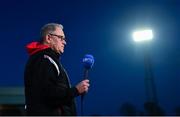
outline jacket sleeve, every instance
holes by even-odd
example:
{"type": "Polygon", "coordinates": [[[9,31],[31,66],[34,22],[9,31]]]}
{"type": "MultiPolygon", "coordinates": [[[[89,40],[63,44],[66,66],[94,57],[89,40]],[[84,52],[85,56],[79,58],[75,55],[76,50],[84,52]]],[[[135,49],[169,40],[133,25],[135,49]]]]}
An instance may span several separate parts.
{"type": "Polygon", "coordinates": [[[39,74],[41,79],[40,79],[42,83],[41,84],[41,91],[42,99],[46,101],[46,103],[53,104],[53,105],[66,104],[70,102],[75,97],[79,95],[77,88],[73,87],[70,88],[66,86],[63,82],[59,81],[58,80],[58,76],[57,71],[53,64],[46,59],[42,59],[41,63],[40,64],[39,74]]]}

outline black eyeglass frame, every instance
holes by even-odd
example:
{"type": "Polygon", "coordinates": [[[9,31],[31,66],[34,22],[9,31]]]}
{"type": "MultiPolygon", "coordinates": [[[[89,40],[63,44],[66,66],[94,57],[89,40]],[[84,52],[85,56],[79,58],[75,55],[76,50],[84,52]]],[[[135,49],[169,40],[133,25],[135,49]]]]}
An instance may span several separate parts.
{"type": "Polygon", "coordinates": [[[50,35],[58,37],[60,39],[62,40],[60,41],[66,41],[66,38],[63,36],[50,33],[49,32],[50,35]]]}

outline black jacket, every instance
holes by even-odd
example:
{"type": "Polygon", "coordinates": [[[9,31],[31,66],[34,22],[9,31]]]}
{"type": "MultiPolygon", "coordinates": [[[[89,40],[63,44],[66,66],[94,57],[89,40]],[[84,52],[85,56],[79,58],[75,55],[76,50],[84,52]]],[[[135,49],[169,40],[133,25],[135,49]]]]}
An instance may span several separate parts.
{"type": "Polygon", "coordinates": [[[55,53],[52,49],[48,48],[47,48],[32,54],[29,59],[26,66],[24,75],[25,87],[25,97],[26,109],[27,115],[76,115],[76,109],[74,99],[74,97],[78,96],[79,94],[76,88],[75,87],[71,87],[70,84],[69,79],[65,70],[61,64],[59,60],[59,54],[55,53]]]}

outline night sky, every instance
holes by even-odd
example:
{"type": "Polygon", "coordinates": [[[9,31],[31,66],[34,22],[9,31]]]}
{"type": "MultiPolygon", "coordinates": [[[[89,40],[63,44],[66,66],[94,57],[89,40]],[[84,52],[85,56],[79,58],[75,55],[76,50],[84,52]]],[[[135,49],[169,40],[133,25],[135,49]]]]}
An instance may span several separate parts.
{"type": "MultiPolygon", "coordinates": [[[[138,114],[144,112],[143,105],[146,100],[144,79],[145,75],[145,70],[143,58],[143,50],[148,46],[136,43],[132,40],[132,32],[137,29],[142,28],[151,28],[154,33],[154,38],[149,44],[149,52],[159,103],[167,115],[174,115],[176,107],[180,106],[180,95],[179,91],[180,87],[180,45],[180,33],[179,29],[180,25],[180,0],[49,0],[2,0],[0,4],[0,32],[1,40],[0,51],[1,55],[0,60],[0,69],[1,73],[0,82],[0,86],[23,86],[23,77],[24,69],[28,56],[25,46],[32,41],[38,41],[40,29],[44,24],[53,22],[60,23],[64,26],[64,31],[67,38],[67,45],[65,48],[65,53],[62,55],[61,60],[68,73],[73,85],[75,85],[83,79],[83,70],[82,59],[85,54],[92,54],[95,59],[95,63],[89,74],[90,83],[91,85],[88,93],[85,97],[84,113],[87,115],[123,115],[120,111],[122,104],[129,103],[135,106],[138,114]]],[[[80,99],[78,96],[77,101],[78,112],[80,115],[80,99]]]]}

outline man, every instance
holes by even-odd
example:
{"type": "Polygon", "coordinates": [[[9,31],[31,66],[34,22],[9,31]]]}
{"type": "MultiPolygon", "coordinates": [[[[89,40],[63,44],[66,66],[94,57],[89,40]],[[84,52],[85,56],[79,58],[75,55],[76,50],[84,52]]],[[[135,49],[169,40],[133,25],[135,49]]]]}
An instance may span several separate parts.
{"type": "Polygon", "coordinates": [[[25,99],[27,116],[28,115],[76,115],[76,109],[74,99],[75,97],[83,94],[88,91],[89,84],[89,80],[84,80],[77,84],[76,86],[72,87],[70,86],[70,82],[67,74],[60,61],[59,60],[60,55],[62,55],[64,51],[64,48],[66,44],[65,36],[63,30],[63,26],[60,24],[53,23],[49,23],[42,27],[40,35],[41,35],[41,41],[39,42],[33,42],[27,45],[26,47],[28,52],[30,56],[26,66],[24,74],[25,92],[25,99]]]}

